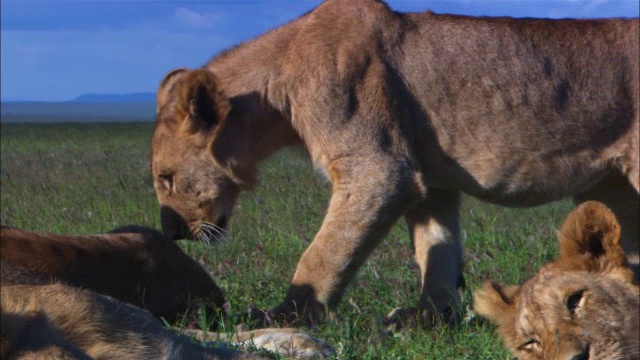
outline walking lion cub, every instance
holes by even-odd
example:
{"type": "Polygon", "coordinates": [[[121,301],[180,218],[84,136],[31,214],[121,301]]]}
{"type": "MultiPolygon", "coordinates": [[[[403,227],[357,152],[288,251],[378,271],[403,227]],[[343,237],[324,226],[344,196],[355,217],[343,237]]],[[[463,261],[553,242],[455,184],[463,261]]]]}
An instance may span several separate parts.
{"type": "Polygon", "coordinates": [[[586,202],[570,213],[558,234],[560,242],[560,257],[540,269],[536,275],[520,286],[501,286],[489,281],[474,296],[474,307],[476,312],[498,326],[497,330],[504,343],[519,360],[538,359],[598,360],[609,359],[640,359],[640,289],[620,244],[620,226],[614,214],[603,204],[596,202],[586,202]]]}

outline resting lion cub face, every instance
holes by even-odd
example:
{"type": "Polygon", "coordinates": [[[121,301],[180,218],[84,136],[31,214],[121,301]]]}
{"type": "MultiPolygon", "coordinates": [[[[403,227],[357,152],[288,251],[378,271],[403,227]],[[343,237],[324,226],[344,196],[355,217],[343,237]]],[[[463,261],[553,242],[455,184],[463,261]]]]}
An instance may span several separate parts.
{"type": "Polygon", "coordinates": [[[498,326],[498,331],[505,344],[519,360],[538,359],[597,360],[607,359],[640,359],[639,288],[633,281],[633,274],[628,265],[620,244],[620,227],[613,213],[601,203],[586,202],[570,213],[559,233],[561,257],[539,269],[537,274],[522,285],[505,287],[489,282],[474,295],[474,307],[478,314],[485,317],[498,326]]]}

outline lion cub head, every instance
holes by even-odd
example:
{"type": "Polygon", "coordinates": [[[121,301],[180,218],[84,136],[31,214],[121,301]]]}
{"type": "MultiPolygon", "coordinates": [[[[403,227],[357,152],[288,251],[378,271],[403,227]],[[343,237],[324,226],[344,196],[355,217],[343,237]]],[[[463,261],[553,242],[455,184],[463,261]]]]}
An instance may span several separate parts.
{"type": "Polygon", "coordinates": [[[224,152],[221,147],[227,139],[220,136],[225,127],[231,111],[230,101],[221,89],[218,78],[211,72],[205,69],[190,70],[184,69],[177,69],[166,75],[159,88],[157,98],[157,120],[152,142],[152,153],[150,165],[157,197],[161,207],[161,217],[163,230],[166,235],[175,239],[180,238],[197,239],[207,242],[221,237],[241,187],[252,186],[255,169],[249,168],[241,168],[237,161],[224,152]]]}
{"type": "Polygon", "coordinates": [[[608,359],[640,359],[639,288],[633,281],[633,274],[629,267],[620,244],[620,227],[613,213],[601,203],[586,202],[570,213],[558,234],[560,242],[560,257],[539,270],[537,274],[520,286],[502,286],[489,282],[473,296],[475,312],[497,325],[497,330],[505,344],[519,360],[536,359],[597,360],[608,359]]]}

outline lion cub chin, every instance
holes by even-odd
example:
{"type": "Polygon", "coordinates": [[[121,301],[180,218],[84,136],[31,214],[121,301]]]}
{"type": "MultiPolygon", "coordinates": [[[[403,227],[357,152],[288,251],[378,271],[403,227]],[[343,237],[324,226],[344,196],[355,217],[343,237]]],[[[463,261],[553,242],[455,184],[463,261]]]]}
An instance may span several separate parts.
{"type": "Polygon", "coordinates": [[[501,286],[488,281],[474,296],[474,308],[477,313],[497,325],[497,331],[505,344],[517,359],[560,359],[575,360],[640,359],[639,287],[629,266],[620,244],[620,226],[612,212],[603,204],[596,202],[585,202],[569,214],[558,234],[560,242],[560,255],[558,259],[543,266],[536,275],[520,286],[501,286]]]}

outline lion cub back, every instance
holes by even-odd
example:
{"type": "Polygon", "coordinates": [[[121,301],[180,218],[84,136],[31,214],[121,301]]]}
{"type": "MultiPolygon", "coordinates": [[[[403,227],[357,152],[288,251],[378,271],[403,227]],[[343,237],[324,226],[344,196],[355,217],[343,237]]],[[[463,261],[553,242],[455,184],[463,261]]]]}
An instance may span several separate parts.
{"type": "Polygon", "coordinates": [[[98,293],[107,295],[148,310],[156,316],[173,324],[179,315],[187,311],[197,302],[203,302],[211,307],[210,311],[222,308],[225,300],[222,292],[209,275],[198,263],[187,255],[174,243],[155,230],[137,226],[127,226],[107,234],[87,235],[58,235],[4,227],[0,231],[0,242],[2,265],[1,285],[24,284],[40,284],[61,281],[68,285],[90,289],[98,293]]]}

